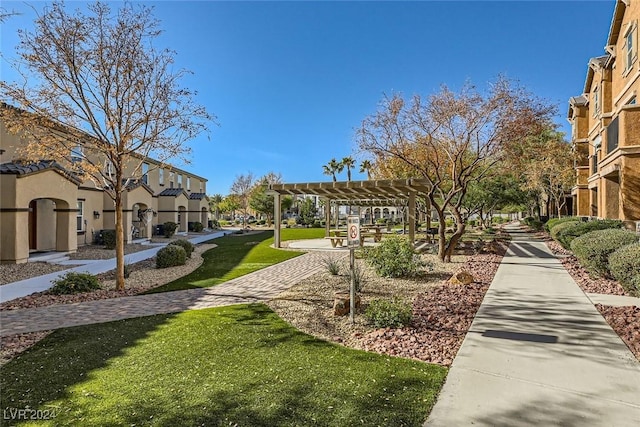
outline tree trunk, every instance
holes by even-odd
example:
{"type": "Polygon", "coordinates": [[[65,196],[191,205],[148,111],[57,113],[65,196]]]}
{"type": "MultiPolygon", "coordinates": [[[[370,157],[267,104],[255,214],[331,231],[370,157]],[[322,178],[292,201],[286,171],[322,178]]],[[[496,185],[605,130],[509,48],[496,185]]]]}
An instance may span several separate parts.
{"type": "Polygon", "coordinates": [[[460,213],[458,209],[453,208],[453,213],[456,219],[456,230],[455,232],[447,244],[443,260],[445,263],[451,262],[451,258],[454,250],[461,238],[464,233],[465,229],[465,224],[460,213]]]}
{"type": "Polygon", "coordinates": [[[115,223],[116,243],[116,290],[125,290],[124,267],[124,236],[123,217],[122,194],[118,185],[115,190],[115,209],[116,219],[115,223]]]}

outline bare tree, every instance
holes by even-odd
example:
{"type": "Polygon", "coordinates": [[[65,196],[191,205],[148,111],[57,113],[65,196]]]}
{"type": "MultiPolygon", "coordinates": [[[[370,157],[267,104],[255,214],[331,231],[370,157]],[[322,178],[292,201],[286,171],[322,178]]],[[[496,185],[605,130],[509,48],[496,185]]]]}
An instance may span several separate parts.
{"type": "Polygon", "coordinates": [[[540,131],[541,125],[550,122],[554,109],[535,99],[530,93],[504,78],[499,78],[490,88],[486,96],[481,94],[471,85],[467,83],[458,94],[443,86],[440,92],[425,99],[415,95],[408,105],[400,95],[385,97],[378,112],[364,120],[357,136],[360,148],[374,156],[376,164],[384,171],[397,172],[401,177],[411,176],[424,178],[430,184],[426,197],[439,216],[439,259],[449,262],[454,249],[465,230],[461,207],[470,182],[481,179],[490,172],[502,156],[504,146],[540,131]],[[455,233],[447,241],[445,215],[450,211],[456,222],[455,233]]]}
{"type": "Polygon", "coordinates": [[[231,193],[238,197],[240,204],[240,208],[243,214],[243,228],[246,228],[246,222],[248,213],[249,203],[255,180],[253,175],[250,171],[247,175],[243,175],[243,174],[236,176],[235,180],[232,184],[231,189],[231,193]]]}
{"type": "Polygon", "coordinates": [[[29,140],[23,155],[26,160],[56,159],[68,168],[107,193],[114,203],[116,216],[116,289],[124,289],[124,240],[122,194],[130,180],[140,178],[145,156],[152,156],[162,164],[169,159],[187,162],[190,151],[185,142],[208,130],[208,125],[214,118],[193,101],[195,92],[180,86],[180,80],[189,72],[174,69],[174,51],[158,49],[155,44],[160,33],[159,24],[148,7],[126,3],[114,15],[108,4],[97,2],[89,6],[86,14],[78,10],[68,14],[62,2],[55,1],[37,17],[33,31],[21,30],[18,57],[13,65],[25,81],[12,83],[0,81],[0,92],[4,102],[17,105],[20,109],[4,108],[2,115],[10,132],[19,133],[29,140]]]}

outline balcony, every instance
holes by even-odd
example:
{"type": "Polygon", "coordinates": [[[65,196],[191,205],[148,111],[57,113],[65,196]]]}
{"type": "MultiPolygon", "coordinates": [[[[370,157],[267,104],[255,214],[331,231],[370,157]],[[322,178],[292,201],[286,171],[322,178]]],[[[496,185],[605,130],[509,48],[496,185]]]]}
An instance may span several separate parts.
{"type": "Polygon", "coordinates": [[[587,185],[588,183],[589,171],[587,167],[587,169],[581,168],[578,169],[577,170],[577,177],[576,184],[579,185],[587,185]]]}

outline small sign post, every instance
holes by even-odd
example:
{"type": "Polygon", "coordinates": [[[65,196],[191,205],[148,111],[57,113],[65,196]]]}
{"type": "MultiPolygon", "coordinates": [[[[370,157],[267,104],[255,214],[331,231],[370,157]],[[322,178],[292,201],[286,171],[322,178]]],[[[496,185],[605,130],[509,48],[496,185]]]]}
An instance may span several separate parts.
{"type": "Polygon", "coordinates": [[[352,324],[355,322],[355,254],[355,248],[360,246],[360,220],[359,216],[348,216],[347,221],[347,245],[350,251],[350,313],[349,317],[352,324]]]}

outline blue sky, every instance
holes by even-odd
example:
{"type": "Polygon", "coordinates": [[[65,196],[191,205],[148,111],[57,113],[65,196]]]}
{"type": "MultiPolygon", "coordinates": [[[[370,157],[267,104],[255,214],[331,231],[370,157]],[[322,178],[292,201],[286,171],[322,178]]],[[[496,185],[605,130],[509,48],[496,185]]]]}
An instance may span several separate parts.
{"type": "MultiPolygon", "coordinates": [[[[198,91],[197,101],[218,117],[220,126],[211,128],[210,141],[206,137],[190,142],[194,152],[190,165],[178,165],[208,179],[207,192],[226,195],[236,175],[252,172],[257,178],[271,171],[281,174],[285,182],[326,181],[332,179],[321,172],[328,160],[356,154],[354,131],[365,117],[374,112],[384,93],[400,92],[406,96],[436,93],[443,84],[457,90],[467,79],[482,88],[500,73],[518,80],[530,90],[560,107],[557,122],[566,133],[570,130],[566,119],[568,98],[582,93],[589,58],[603,54],[615,4],[614,0],[593,1],[495,1],[331,2],[252,2],[176,1],[144,2],[154,6],[164,32],[158,44],[177,51],[176,65],[195,72],[183,85],[198,91]]],[[[10,57],[17,43],[16,29],[32,27],[33,15],[27,4],[41,8],[44,2],[1,2],[4,8],[24,13],[2,24],[2,54],[10,57]]],[[[10,81],[14,77],[3,59],[2,78],[10,81]]],[[[352,179],[365,179],[357,170],[352,179]]],[[[77,7],[79,2],[68,2],[68,6],[77,7]]]]}

